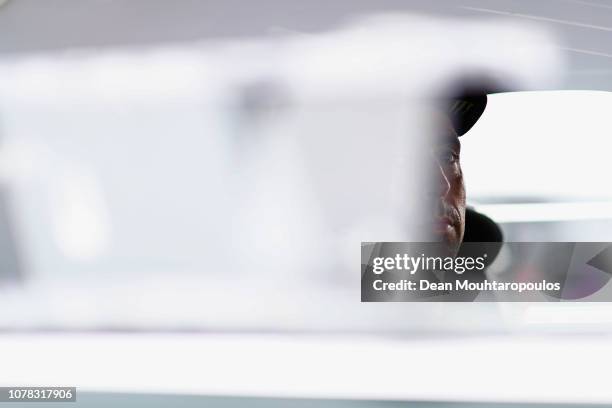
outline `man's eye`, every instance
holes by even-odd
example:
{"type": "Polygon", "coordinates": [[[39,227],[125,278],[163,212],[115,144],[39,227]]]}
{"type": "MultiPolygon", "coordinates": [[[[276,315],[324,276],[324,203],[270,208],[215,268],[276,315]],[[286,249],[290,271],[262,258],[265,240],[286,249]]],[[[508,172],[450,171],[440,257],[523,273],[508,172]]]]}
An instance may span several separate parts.
{"type": "Polygon", "coordinates": [[[456,163],[459,159],[459,155],[453,151],[450,150],[446,151],[440,152],[439,156],[440,162],[441,163],[449,165],[456,163]]]}

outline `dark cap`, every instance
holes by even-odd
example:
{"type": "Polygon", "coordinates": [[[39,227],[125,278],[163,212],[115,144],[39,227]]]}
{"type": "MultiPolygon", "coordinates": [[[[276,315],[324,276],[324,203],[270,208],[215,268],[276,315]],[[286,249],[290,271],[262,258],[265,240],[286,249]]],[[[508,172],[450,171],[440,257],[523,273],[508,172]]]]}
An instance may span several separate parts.
{"type": "Polygon", "coordinates": [[[454,128],[458,136],[461,136],[468,132],[478,120],[481,116],[485,109],[487,104],[487,97],[486,93],[465,93],[448,99],[445,109],[448,114],[454,128]]]}

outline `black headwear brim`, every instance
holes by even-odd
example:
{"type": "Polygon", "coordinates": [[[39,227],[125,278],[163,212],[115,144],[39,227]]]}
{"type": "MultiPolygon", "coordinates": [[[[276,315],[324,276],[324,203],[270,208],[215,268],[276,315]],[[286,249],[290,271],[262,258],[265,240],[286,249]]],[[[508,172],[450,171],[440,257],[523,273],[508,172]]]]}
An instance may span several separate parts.
{"type": "Polygon", "coordinates": [[[469,131],[482,115],[487,105],[487,94],[468,94],[458,97],[449,99],[449,105],[447,111],[453,126],[458,136],[462,136],[469,131]]]}

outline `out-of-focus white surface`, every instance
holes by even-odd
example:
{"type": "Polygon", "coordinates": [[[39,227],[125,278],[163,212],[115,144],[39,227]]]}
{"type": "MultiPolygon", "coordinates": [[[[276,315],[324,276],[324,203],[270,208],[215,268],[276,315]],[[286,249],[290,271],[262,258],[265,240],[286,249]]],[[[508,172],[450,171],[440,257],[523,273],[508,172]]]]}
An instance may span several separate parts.
{"type": "Polygon", "coordinates": [[[609,386],[608,367],[612,366],[612,341],[607,337],[504,337],[469,337],[454,339],[383,339],[375,337],[349,337],[218,335],[89,335],[35,335],[0,335],[0,357],[6,369],[0,371],[0,386],[38,386],[43,385],[76,386],[78,391],[174,394],[391,400],[578,403],[612,403],[612,390],[609,386]]]}
{"type": "Polygon", "coordinates": [[[467,330],[500,327],[497,307],[474,307],[468,322],[454,305],[364,305],[359,303],[359,250],[361,241],[398,241],[415,239],[407,222],[421,219],[419,180],[425,180],[423,140],[427,138],[427,99],[464,75],[481,74],[500,83],[526,87],[553,86],[563,73],[563,59],[550,32],[532,24],[442,19],[413,15],[383,15],[314,35],[295,35],[132,49],[15,56],[0,63],[1,177],[10,192],[23,264],[23,286],[4,287],[0,299],[0,326],[5,328],[60,327],[187,328],[270,330],[467,330]]]}

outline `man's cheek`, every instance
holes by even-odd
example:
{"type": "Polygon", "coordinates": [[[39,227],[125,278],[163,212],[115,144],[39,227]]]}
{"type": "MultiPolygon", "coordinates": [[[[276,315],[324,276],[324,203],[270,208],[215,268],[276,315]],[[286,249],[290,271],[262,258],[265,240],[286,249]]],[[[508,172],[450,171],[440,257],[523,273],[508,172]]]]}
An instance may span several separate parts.
{"type": "Polygon", "coordinates": [[[460,170],[457,182],[458,191],[457,198],[458,196],[457,208],[459,212],[460,217],[460,221],[457,232],[458,241],[462,242],[465,229],[465,224],[466,202],[466,194],[462,171],[460,170]]]}
{"type": "Polygon", "coordinates": [[[460,196],[460,200],[463,205],[464,208],[465,206],[466,197],[465,186],[462,171],[460,168],[456,181],[456,185],[458,188],[459,192],[458,193],[459,198],[460,196]]]}

